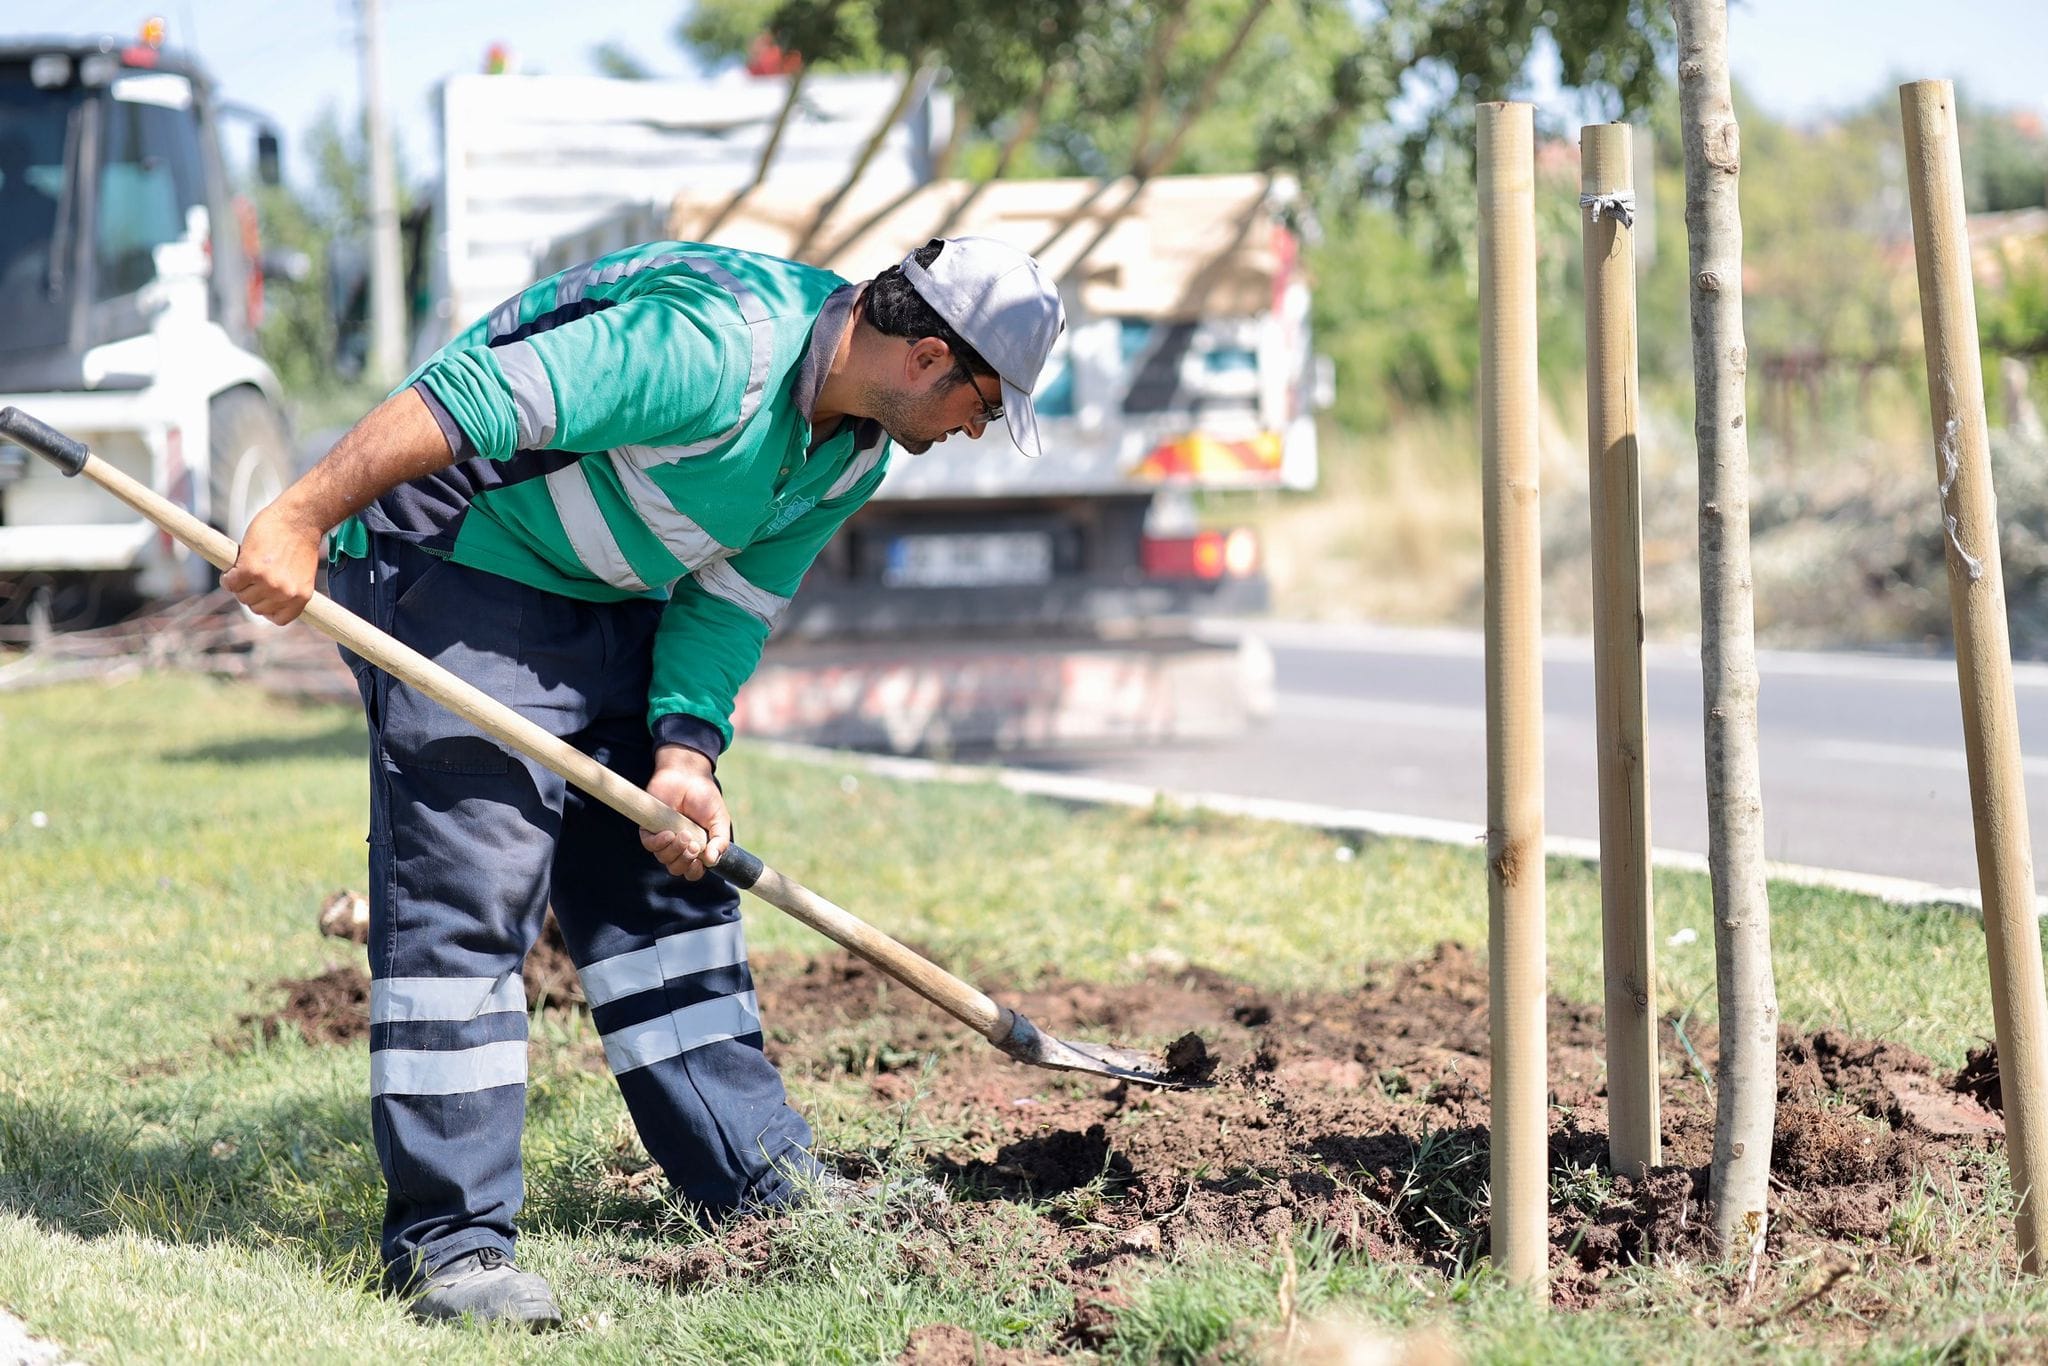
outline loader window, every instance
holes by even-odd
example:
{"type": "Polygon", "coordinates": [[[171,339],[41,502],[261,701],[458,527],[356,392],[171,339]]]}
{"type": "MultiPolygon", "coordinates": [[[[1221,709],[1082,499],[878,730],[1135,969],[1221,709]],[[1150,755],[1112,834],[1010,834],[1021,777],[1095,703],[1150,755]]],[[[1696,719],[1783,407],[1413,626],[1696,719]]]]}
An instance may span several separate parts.
{"type": "Polygon", "coordinates": [[[207,203],[194,112],[165,103],[116,99],[107,102],[107,126],[99,179],[99,197],[95,239],[95,294],[102,300],[135,292],[154,278],[154,248],[185,237],[188,209],[207,203]]]}
{"type": "Polygon", "coordinates": [[[39,90],[25,81],[0,83],[0,298],[25,306],[30,295],[47,289],[56,228],[65,186],[67,128],[75,101],[62,92],[39,90]]]}
{"type": "MultiPolygon", "coordinates": [[[[84,101],[74,88],[43,88],[30,80],[28,64],[0,64],[0,362],[62,344],[68,334],[78,258],[75,177],[68,168],[77,160],[84,101]]],[[[0,392],[6,391],[10,381],[0,377],[0,392]]]]}

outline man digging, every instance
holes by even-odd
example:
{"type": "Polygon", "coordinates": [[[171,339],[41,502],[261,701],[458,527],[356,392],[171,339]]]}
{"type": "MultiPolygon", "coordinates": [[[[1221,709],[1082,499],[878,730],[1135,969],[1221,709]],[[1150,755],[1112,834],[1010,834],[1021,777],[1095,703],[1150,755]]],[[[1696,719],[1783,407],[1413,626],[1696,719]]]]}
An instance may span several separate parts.
{"type": "Polygon", "coordinates": [[[283,625],[306,607],[329,531],[329,591],[338,601],[667,803],[706,831],[704,842],[645,831],[349,652],[372,734],[370,822],[371,1112],[388,1197],[381,1241],[387,1281],[421,1317],[505,1319],[544,1328],[561,1318],[546,1281],[513,1265],[528,1032],[519,970],[551,902],[641,1139],[683,1202],[712,1216],[797,1202],[822,1176],[810,1133],[765,1055],[734,888],[707,872],[732,834],[714,765],[728,743],[733,700],[816,554],[883,481],[891,439],[913,453],[1002,419],[1026,455],[1040,450],[1029,394],[1065,321],[1055,285],[1029,256],[989,238],[936,240],[862,286],[800,263],[708,245],[655,242],[616,253],[535,284],[451,341],[252,522],[223,584],[253,611],[283,625]]]}

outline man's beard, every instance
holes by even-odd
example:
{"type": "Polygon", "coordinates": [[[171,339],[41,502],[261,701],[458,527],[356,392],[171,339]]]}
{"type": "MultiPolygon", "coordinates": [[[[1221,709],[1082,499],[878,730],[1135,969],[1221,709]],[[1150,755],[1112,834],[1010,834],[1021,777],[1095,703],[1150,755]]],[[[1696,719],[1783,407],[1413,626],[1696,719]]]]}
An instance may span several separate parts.
{"type": "Polygon", "coordinates": [[[932,432],[926,418],[927,409],[935,405],[931,400],[910,398],[893,390],[873,388],[866,395],[867,416],[878,423],[896,445],[914,455],[926,453],[946,432],[932,432]]]}

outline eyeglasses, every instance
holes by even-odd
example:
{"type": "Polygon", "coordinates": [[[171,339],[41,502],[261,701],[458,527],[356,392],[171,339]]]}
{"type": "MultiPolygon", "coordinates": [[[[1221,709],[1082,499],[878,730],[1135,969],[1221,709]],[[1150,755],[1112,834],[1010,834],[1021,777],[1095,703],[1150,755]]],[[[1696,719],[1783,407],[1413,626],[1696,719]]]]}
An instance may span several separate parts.
{"type": "Polygon", "coordinates": [[[984,396],[974,375],[963,362],[956,361],[955,374],[960,382],[966,384],[972,388],[982,411],[982,425],[987,426],[992,425],[1003,420],[1006,411],[1000,401],[992,403],[984,396]]]}

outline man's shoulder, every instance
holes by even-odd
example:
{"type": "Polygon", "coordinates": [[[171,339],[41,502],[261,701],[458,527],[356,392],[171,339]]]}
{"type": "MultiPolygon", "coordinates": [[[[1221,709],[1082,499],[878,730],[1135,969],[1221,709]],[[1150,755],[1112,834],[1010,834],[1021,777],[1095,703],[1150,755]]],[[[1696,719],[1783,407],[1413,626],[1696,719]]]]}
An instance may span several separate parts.
{"type": "Polygon", "coordinates": [[[667,241],[646,244],[630,250],[637,259],[660,262],[656,270],[662,280],[707,281],[738,300],[742,313],[760,317],[814,316],[827,299],[850,282],[832,270],[776,256],[717,244],[667,241]]]}

